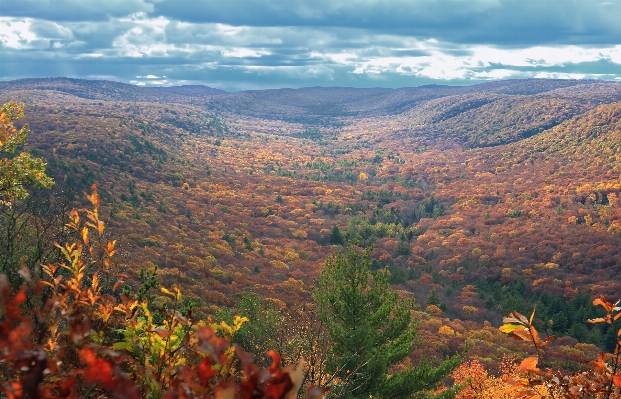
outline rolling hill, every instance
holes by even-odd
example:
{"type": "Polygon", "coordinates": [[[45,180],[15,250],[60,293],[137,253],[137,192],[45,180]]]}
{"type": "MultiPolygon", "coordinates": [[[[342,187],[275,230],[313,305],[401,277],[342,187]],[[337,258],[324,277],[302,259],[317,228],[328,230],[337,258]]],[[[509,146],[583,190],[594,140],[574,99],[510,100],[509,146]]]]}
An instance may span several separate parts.
{"type": "Polygon", "coordinates": [[[602,346],[592,331],[573,331],[573,318],[562,328],[549,323],[562,306],[582,307],[582,293],[615,295],[621,287],[616,281],[621,261],[621,121],[621,83],[550,80],[503,81],[465,87],[431,86],[396,89],[307,88],[228,93],[205,87],[144,88],[114,82],[67,79],[31,79],[0,83],[0,99],[24,101],[32,132],[28,149],[45,159],[57,183],[55,190],[67,193],[69,201],[79,201],[78,194],[97,181],[112,234],[117,236],[136,284],[139,267],[160,266],[163,283],[180,285],[209,312],[233,304],[235,294],[248,289],[288,308],[308,302],[315,278],[326,257],[347,241],[373,247],[373,268],[388,267],[392,285],[424,306],[432,290],[439,296],[442,311],[452,318],[481,324],[485,319],[495,323],[512,309],[526,312],[537,302],[542,325],[559,335],[584,336],[602,346]]]}

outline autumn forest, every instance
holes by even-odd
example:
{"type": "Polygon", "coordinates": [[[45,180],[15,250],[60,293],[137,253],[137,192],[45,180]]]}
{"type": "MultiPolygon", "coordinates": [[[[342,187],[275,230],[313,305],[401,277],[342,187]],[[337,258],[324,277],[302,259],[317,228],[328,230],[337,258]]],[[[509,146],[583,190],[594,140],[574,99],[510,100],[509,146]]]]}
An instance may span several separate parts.
{"type": "Polygon", "coordinates": [[[572,80],[508,80],[469,86],[426,86],[398,89],[313,88],[226,92],[203,86],[148,88],[114,82],[58,78],[0,81],[0,103],[15,105],[2,110],[6,137],[0,136],[0,161],[8,162],[27,152],[34,159],[16,172],[24,175],[23,192],[5,191],[11,163],[0,163],[0,292],[0,349],[14,347],[0,354],[0,378],[6,397],[243,398],[319,397],[618,398],[621,381],[618,334],[621,251],[621,83],[572,80]],[[18,130],[28,123],[28,141],[5,149],[11,124],[18,130]],[[35,357],[61,363],[31,372],[21,362],[35,357]],[[43,310],[70,316],[65,322],[43,321],[43,310]],[[366,358],[350,347],[374,348],[366,358]],[[349,321],[349,308],[367,309],[349,321]],[[369,328],[345,334],[349,324],[369,328]],[[356,279],[358,290],[340,283],[356,279]],[[152,349],[151,361],[137,355],[152,349]],[[51,297],[58,307],[45,307],[51,297]],[[23,120],[15,110],[23,104],[23,120]]]}

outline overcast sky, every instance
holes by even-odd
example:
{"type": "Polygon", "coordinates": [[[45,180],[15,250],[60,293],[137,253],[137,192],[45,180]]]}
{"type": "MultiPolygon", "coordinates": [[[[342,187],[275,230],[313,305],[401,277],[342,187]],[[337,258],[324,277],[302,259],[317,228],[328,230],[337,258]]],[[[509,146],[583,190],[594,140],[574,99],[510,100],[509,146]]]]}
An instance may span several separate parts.
{"type": "Polygon", "coordinates": [[[398,87],[437,84],[463,85],[490,80],[528,77],[621,80],[621,0],[285,0],[0,0],[0,79],[61,76],[94,79],[106,79],[144,85],[202,84],[230,91],[270,88],[319,86],[398,87]]]}

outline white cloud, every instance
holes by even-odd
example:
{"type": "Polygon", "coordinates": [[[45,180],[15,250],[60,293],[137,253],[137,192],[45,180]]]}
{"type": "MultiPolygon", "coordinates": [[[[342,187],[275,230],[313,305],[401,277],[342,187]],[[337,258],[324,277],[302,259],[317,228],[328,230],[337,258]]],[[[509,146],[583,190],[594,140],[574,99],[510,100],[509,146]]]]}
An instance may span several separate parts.
{"type": "Polygon", "coordinates": [[[17,20],[12,18],[0,17],[0,41],[3,47],[18,49],[23,49],[28,48],[30,44],[38,40],[38,37],[31,30],[32,24],[32,20],[30,19],[17,20]]]}
{"type": "MultiPolygon", "coordinates": [[[[127,75],[135,84],[168,85],[171,81],[159,72],[178,77],[184,70],[193,76],[207,76],[218,70],[219,80],[224,76],[254,75],[269,76],[274,83],[282,76],[284,82],[329,82],[335,79],[335,69],[353,82],[368,79],[384,79],[388,76],[407,77],[428,81],[495,80],[516,77],[589,78],[621,79],[614,74],[578,73],[572,67],[579,64],[594,63],[589,68],[596,72],[596,63],[621,65],[621,45],[578,46],[539,45],[527,47],[505,47],[498,45],[464,45],[433,38],[384,33],[380,34],[361,28],[302,26],[234,26],[217,22],[203,23],[180,22],[165,16],[153,16],[144,12],[136,12],[120,18],[113,16],[101,21],[59,23],[29,18],[0,17],[0,43],[3,48],[17,50],[36,50],[43,60],[85,60],[105,57],[109,64],[117,62],[136,66],[127,75]],[[156,57],[163,66],[156,68],[146,68],[156,57]],[[146,71],[156,72],[145,76],[146,71]]],[[[483,0],[476,4],[483,9],[498,7],[497,0],[483,0]]],[[[311,11],[300,8],[300,12],[309,14],[304,18],[315,18],[311,11]]]]}
{"type": "Polygon", "coordinates": [[[71,44],[74,39],[73,32],[67,27],[54,22],[36,20],[29,18],[22,19],[18,18],[0,17],[0,42],[3,47],[20,50],[33,49],[46,49],[48,48],[59,49],[71,44]]]}
{"type": "MultiPolygon", "coordinates": [[[[452,55],[451,44],[438,42],[431,40],[413,42],[409,37],[410,50],[421,50],[430,55],[410,56],[364,56],[365,49],[336,53],[322,54],[318,52],[312,53],[316,57],[323,57],[341,65],[353,67],[352,73],[374,75],[389,72],[407,76],[412,75],[426,78],[443,80],[474,79],[501,79],[524,74],[516,69],[527,67],[532,68],[563,67],[568,65],[607,60],[621,65],[621,46],[598,48],[585,48],[578,46],[547,47],[541,46],[520,49],[498,48],[487,46],[478,46],[468,49],[456,48],[463,54],[452,55]]],[[[573,79],[596,76],[592,74],[545,73],[533,76],[542,77],[546,76],[573,79]]],[[[375,47],[376,53],[389,53],[407,48],[389,48],[375,47]]]]}
{"type": "Polygon", "coordinates": [[[221,51],[223,56],[225,57],[240,58],[244,58],[251,57],[253,58],[271,54],[269,51],[261,50],[255,50],[247,48],[233,48],[231,49],[224,49],[221,51]]]}

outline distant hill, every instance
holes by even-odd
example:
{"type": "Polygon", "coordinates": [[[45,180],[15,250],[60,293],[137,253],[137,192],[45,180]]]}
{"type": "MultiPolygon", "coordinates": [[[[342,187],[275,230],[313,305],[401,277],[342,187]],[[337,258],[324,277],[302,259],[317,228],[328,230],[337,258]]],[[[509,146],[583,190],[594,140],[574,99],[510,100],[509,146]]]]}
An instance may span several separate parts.
{"type": "Polygon", "coordinates": [[[230,93],[203,86],[148,88],[114,82],[57,78],[0,82],[0,102],[15,98],[26,103],[26,118],[32,130],[27,148],[44,159],[57,182],[55,190],[77,202],[92,183],[98,183],[109,232],[117,238],[134,285],[141,267],[159,266],[164,284],[182,286],[186,294],[210,312],[232,304],[240,291],[253,291],[281,306],[295,307],[308,301],[318,272],[327,257],[348,241],[372,247],[372,268],[389,268],[390,281],[404,297],[413,295],[423,308],[430,293],[435,290],[447,318],[481,324],[486,320],[496,324],[510,311],[530,312],[536,303],[542,329],[559,336],[571,335],[603,346],[596,330],[576,330],[571,327],[585,321],[566,309],[590,307],[589,295],[618,295],[621,284],[615,281],[621,269],[621,83],[559,80],[513,80],[458,87],[434,86],[395,89],[313,88],[249,91],[230,93]],[[563,326],[547,323],[561,310],[570,316],[563,326]]]}

